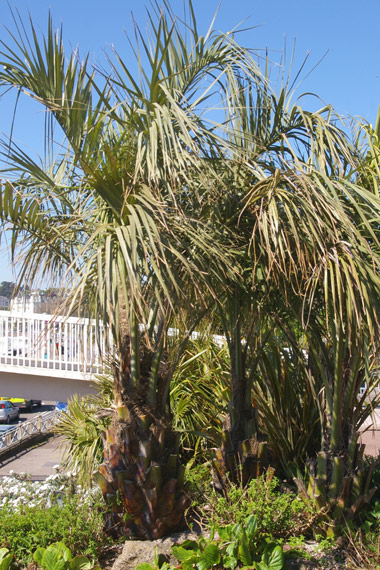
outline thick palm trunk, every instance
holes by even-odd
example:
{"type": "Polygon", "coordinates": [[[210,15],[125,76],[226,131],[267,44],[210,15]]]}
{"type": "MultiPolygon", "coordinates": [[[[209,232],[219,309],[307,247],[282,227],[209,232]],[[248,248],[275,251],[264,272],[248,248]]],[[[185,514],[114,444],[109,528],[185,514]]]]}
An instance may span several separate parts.
{"type": "Polygon", "coordinates": [[[167,383],[170,381],[165,373],[166,366],[159,362],[163,354],[162,339],[157,342],[155,349],[150,349],[133,336],[138,335],[137,327],[131,338],[126,335],[122,344],[122,353],[119,357],[119,364],[115,369],[115,414],[111,425],[106,432],[104,438],[104,460],[96,476],[109,510],[106,515],[106,526],[108,531],[115,535],[136,537],[144,539],[156,539],[184,527],[184,514],[189,502],[184,491],[184,470],[179,460],[179,439],[171,428],[170,413],[164,403],[167,383]]]}
{"type": "Polygon", "coordinates": [[[106,516],[106,527],[113,535],[138,537],[145,539],[157,539],[184,526],[184,514],[188,501],[183,489],[184,468],[179,464],[178,449],[178,439],[170,428],[163,420],[142,412],[132,405],[121,409],[106,433],[104,443],[104,461],[96,475],[109,510],[106,516]]]}

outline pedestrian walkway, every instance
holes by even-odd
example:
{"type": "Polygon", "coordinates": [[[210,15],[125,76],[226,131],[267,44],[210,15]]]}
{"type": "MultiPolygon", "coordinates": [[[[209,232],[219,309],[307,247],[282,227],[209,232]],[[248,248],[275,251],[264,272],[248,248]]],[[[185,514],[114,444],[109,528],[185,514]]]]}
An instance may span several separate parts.
{"type": "Polygon", "coordinates": [[[380,431],[379,427],[375,429],[370,429],[363,433],[360,438],[360,443],[364,443],[366,447],[365,448],[365,454],[370,456],[377,457],[380,452],[380,431]]]}
{"type": "Polygon", "coordinates": [[[362,427],[362,433],[360,437],[359,442],[365,444],[365,454],[370,456],[377,457],[380,451],[380,406],[374,409],[372,417],[367,419],[364,423],[362,427]]]}
{"type": "Polygon", "coordinates": [[[60,446],[62,442],[62,438],[52,437],[47,441],[30,449],[23,450],[15,453],[12,457],[2,460],[0,455],[0,477],[8,475],[11,470],[17,473],[27,472],[32,480],[43,480],[47,477],[56,473],[54,466],[61,464],[62,453],[60,446]]]}
{"type": "MultiPolygon", "coordinates": [[[[59,465],[62,459],[62,451],[61,446],[63,438],[53,437],[47,441],[31,449],[27,449],[19,452],[7,459],[2,461],[0,455],[0,477],[7,476],[11,470],[17,473],[25,472],[30,474],[32,480],[43,480],[47,477],[56,473],[54,466],[59,465]]],[[[380,423],[379,418],[380,414],[380,410],[377,408],[376,413],[377,418],[376,427],[368,430],[361,435],[360,442],[366,445],[365,454],[378,457],[380,448],[380,423]]]]}

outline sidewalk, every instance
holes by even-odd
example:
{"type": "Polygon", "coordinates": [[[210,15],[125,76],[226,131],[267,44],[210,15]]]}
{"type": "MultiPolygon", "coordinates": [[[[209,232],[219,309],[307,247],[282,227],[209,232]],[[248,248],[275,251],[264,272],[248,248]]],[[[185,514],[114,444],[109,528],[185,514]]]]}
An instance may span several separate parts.
{"type": "Polygon", "coordinates": [[[363,433],[359,439],[359,443],[364,443],[366,446],[365,450],[365,454],[370,456],[377,457],[380,451],[380,428],[379,424],[377,428],[370,429],[363,433]]]}
{"type": "MultiPolygon", "coordinates": [[[[8,459],[2,460],[0,455],[0,478],[9,474],[10,469],[17,473],[25,472],[31,475],[31,479],[36,480],[43,480],[47,477],[56,473],[53,467],[61,463],[62,453],[60,449],[61,439],[52,437],[48,441],[33,448],[24,450],[17,453],[8,459]]],[[[373,456],[378,456],[380,448],[380,409],[375,410],[375,420],[373,428],[369,429],[361,435],[360,442],[366,445],[365,454],[373,456]]]]}
{"type": "Polygon", "coordinates": [[[18,452],[13,456],[4,460],[0,457],[0,477],[9,475],[10,469],[17,473],[25,472],[31,475],[32,480],[44,480],[48,476],[56,473],[53,467],[61,463],[61,452],[59,448],[61,442],[60,438],[51,437],[48,441],[37,446],[31,449],[28,449],[18,452]]]}
{"type": "Polygon", "coordinates": [[[380,406],[374,409],[372,418],[368,418],[366,422],[363,425],[363,432],[359,440],[359,443],[364,443],[366,446],[365,450],[365,454],[376,457],[379,455],[380,449],[380,406]]]}

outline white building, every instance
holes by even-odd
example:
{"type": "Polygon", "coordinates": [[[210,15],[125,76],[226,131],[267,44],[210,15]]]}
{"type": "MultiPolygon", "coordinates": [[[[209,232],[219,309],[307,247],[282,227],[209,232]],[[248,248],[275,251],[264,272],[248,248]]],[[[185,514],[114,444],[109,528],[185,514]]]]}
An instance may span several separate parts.
{"type": "Polygon", "coordinates": [[[41,295],[37,292],[33,292],[29,295],[22,295],[16,297],[11,300],[9,305],[10,311],[14,312],[29,313],[36,313],[37,305],[41,303],[41,295]]]}

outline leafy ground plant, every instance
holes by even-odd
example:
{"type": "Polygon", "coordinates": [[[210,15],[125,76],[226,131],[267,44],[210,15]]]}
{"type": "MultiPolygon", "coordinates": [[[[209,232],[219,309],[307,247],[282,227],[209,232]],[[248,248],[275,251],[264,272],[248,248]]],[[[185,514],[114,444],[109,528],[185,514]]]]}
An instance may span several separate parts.
{"type": "Polygon", "coordinates": [[[258,534],[265,536],[272,536],[278,538],[305,533],[315,521],[317,514],[305,505],[304,501],[295,493],[288,489],[281,488],[279,479],[274,476],[273,470],[269,470],[259,478],[253,480],[246,486],[238,485],[231,483],[226,488],[222,495],[214,491],[211,492],[205,504],[198,506],[203,523],[210,528],[224,526],[232,520],[236,523],[240,523],[250,515],[256,515],[258,534]]]}
{"type": "Polygon", "coordinates": [[[73,558],[70,551],[65,544],[58,542],[45,548],[38,548],[34,553],[33,558],[36,563],[44,570],[100,570],[100,567],[95,567],[86,556],[78,555],[73,558]]]}
{"type": "MultiPolygon", "coordinates": [[[[282,570],[284,563],[282,547],[262,538],[258,534],[258,528],[256,516],[251,515],[240,523],[215,528],[215,533],[208,538],[201,536],[197,541],[186,540],[180,545],[173,546],[172,551],[175,558],[179,561],[180,565],[175,567],[185,570],[194,570],[229,569],[242,568],[260,570],[282,570]]],[[[157,556],[154,565],[146,564],[139,564],[135,570],[154,570],[158,568],[157,556]]],[[[168,570],[175,568],[165,563],[160,570],[168,570]]]]}

